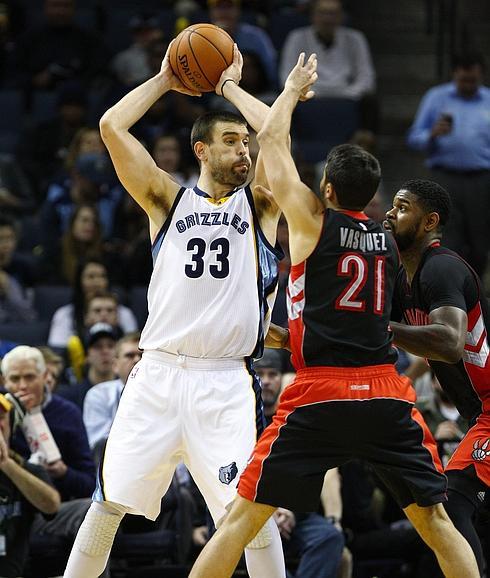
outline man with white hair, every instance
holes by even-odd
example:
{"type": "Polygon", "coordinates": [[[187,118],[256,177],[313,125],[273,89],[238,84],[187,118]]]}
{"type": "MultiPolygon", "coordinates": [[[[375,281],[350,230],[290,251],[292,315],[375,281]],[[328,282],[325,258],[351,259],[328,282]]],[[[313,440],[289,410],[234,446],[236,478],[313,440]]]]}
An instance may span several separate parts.
{"type": "Polygon", "coordinates": [[[18,576],[22,574],[28,550],[30,529],[33,522],[35,513],[40,512],[47,515],[52,515],[57,512],[60,502],[59,494],[50,484],[48,476],[42,467],[26,462],[9,448],[11,435],[16,423],[15,408],[9,399],[0,393],[0,498],[2,522],[0,536],[0,576],[18,576]]]}
{"type": "MultiPolygon", "coordinates": [[[[81,411],[71,402],[51,393],[46,386],[46,378],[47,374],[45,362],[41,352],[37,348],[21,345],[6,354],[1,363],[1,368],[5,383],[5,388],[21,402],[29,413],[39,407],[42,413],[61,454],[61,458],[52,462],[43,464],[53,483],[61,496],[62,502],[59,512],[53,520],[48,521],[38,518],[34,525],[35,531],[41,533],[73,536],[77,530],[90,503],[89,498],[95,486],[95,469],[82,419],[81,411]]],[[[18,428],[12,438],[11,447],[24,458],[29,459],[31,453],[23,432],[18,428]]]]}

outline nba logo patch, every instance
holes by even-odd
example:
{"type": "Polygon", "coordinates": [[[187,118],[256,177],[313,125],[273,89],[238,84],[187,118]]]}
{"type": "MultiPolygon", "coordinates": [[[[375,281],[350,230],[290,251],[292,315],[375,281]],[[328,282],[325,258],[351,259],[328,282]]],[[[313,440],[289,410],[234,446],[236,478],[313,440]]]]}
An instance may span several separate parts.
{"type": "Polygon", "coordinates": [[[136,376],[139,370],[139,366],[137,363],[131,372],[129,376],[130,379],[134,379],[136,376]]]}
{"type": "Polygon", "coordinates": [[[219,479],[223,484],[229,485],[236,476],[238,472],[238,468],[237,467],[236,462],[232,462],[232,463],[226,466],[220,467],[219,472],[219,479]]]}

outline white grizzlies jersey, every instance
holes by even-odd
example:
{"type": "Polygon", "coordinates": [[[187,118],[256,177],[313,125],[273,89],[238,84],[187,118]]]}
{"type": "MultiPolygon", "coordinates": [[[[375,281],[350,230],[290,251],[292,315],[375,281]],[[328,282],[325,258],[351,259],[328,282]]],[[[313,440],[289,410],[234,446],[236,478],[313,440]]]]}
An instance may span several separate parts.
{"type": "Polygon", "coordinates": [[[146,350],[160,350],[177,355],[205,358],[258,357],[262,354],[264,336],[268,329],[271,311],[277,287],[278,261],[282,255],[268,243],[260,228],[254,207],[252,194],[248,186],[231,192],[228,196],[217,202],[197,187],[180,190],[168,216],[153,244],[152,251],[154,267],[148,290],[148,303],[149,315],[141,336],[140,347],[146,350]]]}

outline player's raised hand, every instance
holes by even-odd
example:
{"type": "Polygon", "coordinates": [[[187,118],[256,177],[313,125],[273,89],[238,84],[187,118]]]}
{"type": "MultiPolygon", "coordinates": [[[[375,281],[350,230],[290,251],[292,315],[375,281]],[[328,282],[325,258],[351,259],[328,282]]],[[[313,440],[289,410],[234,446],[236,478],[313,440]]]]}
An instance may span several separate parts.
{"type": "Polygon", "coordinates": [[[243,58],[240,52],[236,43],[235,42],[233,50],[233,60],[232,64],[225,69],[221,75],[220,79],[216,85],[215,90],[216,94],[223,96],[222,90],[224,83],[229,80],[234,82],[238,85],[241,79],[243,62],[243,58]]]}
{"type": "Polygon", "coordinates": [[[298,100],[305,101],[311,99],[315,94],[311,87],[317,79],[318,77],[316,70],[317,68],[317,58],[315,53],[311,54],[305,64],[305,54],[304,52],[299,55],[298,61],[295,66],[291,71],[288,76],[285,83],[285,90],[294,90],[298,95],[298,100]]]}
{"type": "Polygon", "coordinates": [[[178,77],[174,72],[170,64],[170,58],[169,58],[171,46],[175,40],[172,40],[169,45],[161,65],[160,74],[167,88],[191,96],[200,96],[203,94],[196,90],[190,89],[182,83],[178,77]]]}

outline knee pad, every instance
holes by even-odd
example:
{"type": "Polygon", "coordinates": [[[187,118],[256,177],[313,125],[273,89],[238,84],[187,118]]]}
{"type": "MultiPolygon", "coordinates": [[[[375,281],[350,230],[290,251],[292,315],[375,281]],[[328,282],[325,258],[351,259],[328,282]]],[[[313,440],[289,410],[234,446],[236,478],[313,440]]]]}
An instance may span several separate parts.
{"type": "Polygon", "coordinates": [[[82,553],[93,557],[102,555],[108,553],[111,549],[114,538],[120,523],[126,511],[124,507],[110,502],[92,503],[80,528],[77,537],[77,542],[78,548],[82,553]]]}
{"type": "Polygon", "coordinates": [[[256,535],[254,539],[245,547],[251,549],[262,549],[268,547],[272,542],[272,537],[273,537],[271,524],[275,524],[275,522],[271,517],[259,531],[256,535]]]}

